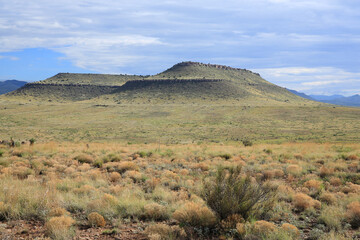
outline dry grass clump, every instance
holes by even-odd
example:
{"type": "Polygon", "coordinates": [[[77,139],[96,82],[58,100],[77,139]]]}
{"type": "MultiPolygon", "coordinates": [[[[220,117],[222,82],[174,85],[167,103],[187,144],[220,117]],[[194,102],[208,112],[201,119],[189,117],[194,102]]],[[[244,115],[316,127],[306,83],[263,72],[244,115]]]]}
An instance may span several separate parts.
{"type": "Polygon", "coordinates": [[[130,170],[128,171],[123,175],[131,179],[136,183],[136,182],[140,182],[142,179],[142,174],[138,171],[130,170]]]}
{"type": "Polygon", "coordinates": [[[138,170],[138,166],[133,162],[127,161],[123,161],[125,162],[121,162],[117,165],[116,172],[117,170],[120,174],[125,172],[131,170],[137,171],[138,170]]]}
{"type": "Polygon", "coordinates": [[[319,197],[322,202],[324,202],[329,205],[333,205],[337,202],[337,198],[335,194],[333,193],[328,192],[324,192],[319,196],[321,197],[319,197]]]}
{"type": "Polygon", "coordinates": [[[198,169],[202,171],[208,171],[209,169],[209,165],[203,162],[199,162],[201,163],[196,163],[191,166],[192,169],[198,169]]]}
{"type": "Polygon", "coordinates": [[[105,220],[103,216],[96,212],[91,212],[93,213],[90,213],[87,217],[89,225],[93,227],[104,227],[106,224],[105,220]]]}
{"type": "Polygon", "coordinates": [[[317,209],[321,208],[321,203],[318,201],[312,198],[306,194],[302,193],[298,193],[294,195],[293,203],[294,205],[298,210],[303,211],[310,208],[317,208],[317,209]]]}
{"type": "Polygon", "coordinates": [[[318,190],[316,191],[320,190],[320,189],[322,186],[322,182],[317,180],[311,179],[313,180],[309,180],[304,183],[304,186],[311,190],[313,189],[314,190],[318,190]]]}
{"type": "Polygon", "coordinates": [[[169,215],[165,207],[157,203],[150,203],[144,206],[144,215],[146,219],[148,219],[156,221],[160,221],[165,220],[169,218],[169,215]]]}
{"type": "Polygon", "coordinates": [[[279,200],[281,200],[289,202],[291,201],[295,193],[295,191],[289,186],[284,184],[280,184],[278,187],[277,192],[277,196],[279,200]]]}
{"type": "Polygon", "coordinates": [[[0,221],[6,220],[7,218],[7,214],[9,210],[7,209],[9,208],[5,203],[0,201],[0,221]]]}
{"type": "Polygon", "coordinates": [[[281,229],[288,233],[289,235],[293,237],[293,239],[295,239],[299,237],[300,236],[300,232],[298,228],[295,226],[291,224],[287,223],[283,223],[281,227],[281,229]]]}
{"type": "Polygon", "coordinates": [[[79,155],[73,158],[76,160],[80,163],[85,163],[90,164],[94,162],[94,158],[91,156],[86,154],[83,154],[79,155]]]}
{"type": "Polygon", "coordinates": [[[322,190],[323,190],[324,186],[322,182],[314,179],[312,179],[305,182],[304,185],[308,190],[306,193],[313,197],[317,196],[322,190]]]}
{"type": "Polygon", "coordinates": [[[46,222],[45,226],[48,237],[49,236],[54,239],[59,240],[64,240],[71,239],[74,234],[74,232],[72,228],[72,226],[75,222],[71,217],[67,216],[61,216],[59,217],[54,217],[50,218],[48,222],[46,222]]]}
{"type": "Polygon", "coordinates": [[[150,226],[146,228],[145,232],[148,236],[150,240],[179,240],[186,239],[186,233],[183,229],[176,225],[172,226],[168,226],[168,225],[161,223],[157,223],[159,224],[150,225],[150,226]]]}
{"type": "Polygon", "coordinates": [[[181,169],[179,172],[180,175],[185,176],[189,175],[189,170],[185,169],[181,169]]]}
{"type": "Polygon", "coordinates": [[[265,170],[263,173],[264,178],[267,179],[272,179],[274,178],[276,173],[275,174],[275,170],[265,170]]]}
{"type": "Polygon", "coordinates": [[[334,173],[334,169],[332,168],[328,168],[324,166],[322,166],[319,171],[320,178],[321,177],[327,177],[333,174],[334,173]]]}
{"type": "Polygon", "coordinates": [[[183,224],[184,224],[196,227],[206,227],[213,226],[216,222],[216,218],[214,213],[207,207],[201,204],[193,202],[186,202],[184,206],[174,212],[173,217],[176,220],[183,224]]]}
{"type": "Polygon", "coordinates": [[[354,229],[360,227],[360,202],[356,201],[354,202],[350,202],[352,203],[348,204],[346,213],[346,217],[348,221],[354,229]]]}
{"type": "Polygon", "coordinates": [[[48,212],[55,206],[59,205],[58,202],[59,200],[56,193],[53,189],[44,188],[44,186],[40,183],[31,179],[26,179],[22,180],[16,179],[10,177],[6,177],[0,180],[0,200],[7,206],[6,217],[8,220],[13,219],[39,219],[44,220],[48,212]]]}
{"type": "Polygon", "coordinates": [[[86,184],[78,188],[73,189],[73,191],[75,194],[84,195],[90,195],[97,190],[96,189],[96,188],[90,185],[88,185],[86,184]]]}
{"type": "Polygon", "coordinates": [[[336,232],[333,230],[328,233],[324,234],[317,239],[322,240],[351,240],[354,238],[349,237],[348,238],[345,234],[336,232]]]}
{"type": "Polygon", "coordinates": [[[246,227],[244,223],[240,223],[240,222],[236,224],[236,228],[237,232],[240,236],[244,236],[246,233],[246,227]]]}
{"type": "Polygon", "coordinates": [[[286,169],[287,174],[290,174],[296,176],[300,176],[302,173],[302,167],[298,165],[292,164],[293,165],[289,165],[286,169]]]}
{"type": "Polygon", "coordinates": [[[256,221],[253,226],[252,233],[256,234],[261,236],[266,235],[277,230],[276,224],[262,220],[259,221],[256,221]]]}
{"type": "Polygon", "coordinates": [[[319,218],[320,222],[322,222],[329,228],[335,230],[340,230],[342,225],[341,224],[341,223],[344,218],[344,212],[342,208],[338,206],[325,206],[322,210],[319,218]]]}
{"type": "Polygon", "coordinates": [[[50,213],[49,211],[49,216],[52,217],[58,217],[66,215],[70,215],[68,214],[70,213],[63,208],[58,207],[56,208],[51,209],[50,213]]]}
{"type": "Polygon", "coordinates": [[[86,207],[87,211],[88,212],[92,212],[96,211],[97,212],[108,219],[110,219],[117,216],[118,215],[118,211],[117,207],[119,202],[117,198],[110,194],[106,193],[102,195],[100,199],[96,199],[88,202],[86,207]]]}
{"type": "Polygon", "coordinates": [[[347,194],[350,193],[359,193],[360,191],[360,185],[354,184],[350,182],[347,182],[346,185],[341,188],[341,191],[347,194]]]}
{"type": "Polygon", "coordinates": [[[241,215],[237,214],[235,214],[228,216],[226,219],[222,220],[221,219],[220,225],[223,229],[228,230],[236,228],[238,223],[244,223],[245,221],[241,215]]]}
{"type": "Polygon", "coordinates": [[[109,180],[112,182],[117,182],[122,178],[120,173],[116,172],[111,172],[109,175],[109,180]]]}
{"type": "Polygon", "coordinates": [[[340,178],[336,177],[331,177],[329,181],[331,185],[337,187],[342,185],[342,180],[340,178]]]}

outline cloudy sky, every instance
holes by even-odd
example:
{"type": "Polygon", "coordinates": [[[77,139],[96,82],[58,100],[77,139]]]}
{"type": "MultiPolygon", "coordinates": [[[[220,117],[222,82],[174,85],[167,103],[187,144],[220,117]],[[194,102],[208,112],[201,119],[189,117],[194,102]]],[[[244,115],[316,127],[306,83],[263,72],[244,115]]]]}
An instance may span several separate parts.
{"type": "Polygon", "coordinates": [[[164,0],[139,0],[135,1],[111,0],[0,0],[0,80],[13,79],[32,81],[44,79],[60,72],[126,73],[131,74],[155,74],[164,70],[181,61],[195,61],[220,64],[249,69],[258,72],[267,80],[276,84],[310,94],[331,94],[338,93],[346,95],[360,94],[360,2],[353,0],[231,0],[184,0],[180,1],[164,0]]]}

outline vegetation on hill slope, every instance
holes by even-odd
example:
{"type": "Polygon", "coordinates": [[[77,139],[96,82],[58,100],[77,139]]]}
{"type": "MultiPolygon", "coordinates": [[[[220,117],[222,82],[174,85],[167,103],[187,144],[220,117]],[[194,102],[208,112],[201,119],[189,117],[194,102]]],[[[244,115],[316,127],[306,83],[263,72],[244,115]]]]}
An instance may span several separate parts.
{"type": "Polygon", "coordinates": [[[45,80],[24,88],[12,94],[12,96],[28,97],[29,96],[42,99],[46,99],[59,101],[63,100],[74,101],[90,99],[104,95],[102,99],[112,99],[119,103],[124,102],[151,103],[183,103],[187,102],[229,100],[241,101],[243,105],[259,101],[260,104],[265,104],[288,103],[297,105],[302,104],[315,104],[311,101],[306,100],[291,93],[285,89],[276,85],[270,83],[260,77],[260,75],[244,69],[238,69],[225,66],[190,62],[183,62],[176,65],[162,73],[152,76],[120,75],[84,74],[76,74],[62,73],[45,80]],[[118,87],[117,91],[111,92],[106,90],[102,91],[98,89],[90,89],[88,95],[82,91],[78,91],[71,88],[79,89],[78,85],[89,85],[118,87]],[[60,94],[58,85],[63,85],[60,94]],[[43,86],[36,89],[37,84],[43,86]],[[54,83],[57,87],[53,87],[54,83]]]}
{"type": "Polygon", "coordinates": [[[111,86],[121,86],[126,82],[130,80],[137,80],[142,79],[146,76],[134,75],[126,75],[122,74],[118,75],[108,74],[90,74],[68,73],[60,73],[52,77],[46,79],[42,81],[36,82],[36,84],[61,84],[88,85],[111,86]]]}
{"type": "Polygon", "coordinates": [[[15,92],[8,93],[7,96],[14,96],[27,98],[34,99],[44,99],[44,100],[61,102],[66,101],[78,101],[90,99],[95,97],[114,92],[117,88],[117,86],[102,86],[87,84],[76,84],[78,85],[70,84],[44,84],[28,83],[23,87],[19,89],[15,92]]]}

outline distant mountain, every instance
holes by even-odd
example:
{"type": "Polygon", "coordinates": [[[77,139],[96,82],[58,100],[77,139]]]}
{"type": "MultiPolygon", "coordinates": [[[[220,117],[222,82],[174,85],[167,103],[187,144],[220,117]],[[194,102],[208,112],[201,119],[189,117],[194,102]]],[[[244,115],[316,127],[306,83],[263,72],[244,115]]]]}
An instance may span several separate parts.
{"type": "Polygon", "coordinates": [[[317,101],[331,104],[347,106],[351,106],[360,107],[360,96],[359,94],[347,97],[340,95],[333,95],[329,96],[325,95],[306,95],[305,93],[297,92],[298,91],[288,89],[288,91],[289,91],[297,95],[307,99],[317,101]]]}
{"type": "Polygon", "coordinates": [[[338,105],[351,106],[360,107],[360,96],[359,94],[348,97],[342,97],[330,100],[324,101],[322,101],[322,102],[334,104],[338,105]]]}
{"type": "Polygon", "coordinates": [[[343,98],[345,96],[341,95],[338,95],[338,94],[336,95],[329,95],[331,96],[325,95],[308,95],[312,98],[319,101],[331,101],[339,98],[343,98]]]}
{"type": "Polygon", "coordinates": [[[8,80],[4,81],[0,81],[0,95],[3,94],[16,90],[21,87],[25,85],[28,82],[23,81],[13,80],[8,80]]]}
{"type": "Polygon", "coordinates": [[[289,91],[294,94],[304,98],[307,99],[316,101],[317,100],[308,95],[304,93],[296,91],[297,90],[286,89],[289,91]]]}

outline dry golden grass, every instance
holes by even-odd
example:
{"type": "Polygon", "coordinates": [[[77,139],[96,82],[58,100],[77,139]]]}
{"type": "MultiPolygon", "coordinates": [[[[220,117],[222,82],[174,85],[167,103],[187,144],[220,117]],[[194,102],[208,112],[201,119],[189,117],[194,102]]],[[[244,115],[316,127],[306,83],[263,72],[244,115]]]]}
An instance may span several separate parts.
{"type": "Polygon", "coordinates": [[[87,217],[88,221],[90,226],[95,227],[104,227],[106,224],[104,217],[100,215],[100,214],[96,212],[94,212],[90,213],[87,217]]]}
{"type": "Polygon", "coordinates": [[[48,222],[47,221],[45,225],[48,236],[49,236],[54,239],[60,240],[64,240],[69,239],[74,235],[74,233],[71,229],[72,225],[76,222],[70,217],[66,216],[61,216],[59,217],[54,217],[50,218],[48,222]]]}
{"type": "MultiPolygon", "coordinates": [[[[0,221],[39,220],[46,224],[49,236],[66,239],[73,236],[77,223],[68,219],[69,216],[81,225],[91,213],[95,212],[106,220],[106,227],[116,228],[119,223],[134,222],[142,222],[149,228],[146,232],[151,239],[169,239],[184,238],[185,231],[195,238],[191,229],[198,231],[212,230],[212,234],[226,234],[235,238],[237,233],[243,237],[254,235],[271,239],[295,239],[308,237],[310,233],[303,232],[301,226],[315,227],[314,221],[323,224],[322,234],[332,236],[330,231],[335,231],[334,236],[349,235],[353,234],[346,225],[357,229],[360,216],[360,185],[359,168],[360,144],[318,144],[314,143],[256,144],[250,147],[236,145],[206,144],[182,144],[172,145],[140,144],[90,143],[88,148],[85,143],[53,143],[37,143],[32,146],[23,146],[13,149],[1,145],[2,156],[0,158],[0,221]],[[275,206],[265,213],[244,221],[242,216],[230,216],[226,219],[218,219],[201,198],[204,187],[204,180],[214,177],[220,165],[227,169],[242,165],[241,176],[249,176],[252,183],[266,184],[273,191],[277,191],[275,206]],[[57,221],[62,226],[58,229],[54,227],[57,221]],[[152,226],[152,221],[163,222],[152,226]],[[179,223],[173,227],[167,223],[175,224],[175,220],[179,223]]],[[[93,226],[103,226],[103,224],[88,223],[93,226]]]]}
{"type": "Polygon", "coordinates": [[[281,230],[282,229],[287,232],[296,239],[297,238],[300,236],[300,232],[297,227],[291,224],[287,223],[283,223],[281,226],[281,230]]]}
{"type": "Polygon", "coordinates": [[[273,232],[277,230],[276,224],[262,220],[259,221],[256,221],[254,224],[252,232],[253,232],[258,235],[265,235],[271,232],[273,232]]]}
{"type": "Polygon", "coordinates": [[[352,226],[355,227],[355,228],[360,226],[360,202],[358,201],[354,202],[351,202],[351,203],[347,205],[346,217],[352,226]]]}
{"type": "Polygon", "coordinates": [[[296,194],[295,194],[293,202],[294,206],[301,211],[303,211],[310,208],[315,208],[319,209],[321,207],[321,203],[319,201],[315,200],[309,196],[303,193],[298,193],[296,194]]]}
{"type": "Polygon", "coordinates": [[[212,226],[215,224],[216,220],[215,214],[207,207],[201,204],[192,202],[186,202],[184,206],[174,212],[173,217],[175,219],[181,223],[190,225],[191,226],[199,226],[201,227],[212,226]]]}

